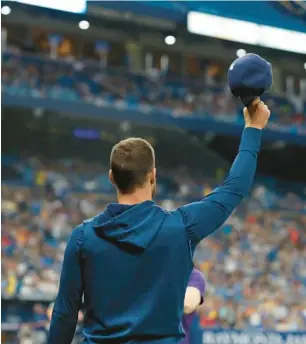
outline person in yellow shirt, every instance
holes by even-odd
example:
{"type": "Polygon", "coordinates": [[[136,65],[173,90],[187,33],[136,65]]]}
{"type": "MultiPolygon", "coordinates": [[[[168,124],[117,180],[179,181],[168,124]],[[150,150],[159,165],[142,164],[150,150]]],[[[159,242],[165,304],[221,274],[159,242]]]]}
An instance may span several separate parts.
{"type": "Polygon", "coordinates": [[[6,290],[8,295],[8,296],[13,297],[15,295],[17,287],[17,281],[16,276],[13,272],[9,272],[7,282],[8,282],[6,290]]]}

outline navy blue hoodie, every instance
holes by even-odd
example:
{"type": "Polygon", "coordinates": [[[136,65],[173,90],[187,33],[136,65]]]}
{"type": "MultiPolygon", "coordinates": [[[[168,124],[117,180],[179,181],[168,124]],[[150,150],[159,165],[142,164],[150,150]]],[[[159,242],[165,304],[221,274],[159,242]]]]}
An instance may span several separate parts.
{"type": "Polygon", "coordinates": [[[243,133],[238,155],[233,164],[228,177],[223,185],[199,202],[192,203],[170,212],[166,211],[151,201],[131,206],[116,204],[110,204],[105,211],[75,228],[66,248],[58,295],[55,304],[48,339],[48,344],[71,344],[83,295],[86,311],[84,323],[84,343],[130,344],[143,343],[166,344],[177,343],[185,336],[181,323],[183,312],[184,295],[193,266],[192,258],[196,245],[203,239],[222,225],[249,190],[255,175],[257,156],[260,147],[261,131],[253,128],[246,128],[243,133]]]}

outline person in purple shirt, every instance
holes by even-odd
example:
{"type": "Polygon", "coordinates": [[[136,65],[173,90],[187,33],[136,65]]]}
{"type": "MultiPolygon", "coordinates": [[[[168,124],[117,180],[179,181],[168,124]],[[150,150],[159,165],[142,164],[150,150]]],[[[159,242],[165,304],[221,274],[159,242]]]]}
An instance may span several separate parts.
{"type": "Polygon", "coordinates": [[[202,273],[198,270],[194,268],[192,271],[188,284],[185,295],[184,304],[184,315],[182,320],[182,324],[185,332],[185,337],[181,344],[187,344],[190,342],[189,333],[190,327],[194,318],[196,314],[196,310],[199,305],[203,303],[205,291],[206,286],[204,277],[202,273]]]}

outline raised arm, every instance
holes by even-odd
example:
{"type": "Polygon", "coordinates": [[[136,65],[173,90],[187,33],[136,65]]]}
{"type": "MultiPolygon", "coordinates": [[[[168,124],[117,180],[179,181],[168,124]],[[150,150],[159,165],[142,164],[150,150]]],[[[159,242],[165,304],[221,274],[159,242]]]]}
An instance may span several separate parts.
{"type": "Polygon", "coordinates": [[[244,108],[245,125],[240,144],[239,150],[228,176],[223,185],[216,189],[210,194],[200,201],[189,204],[178,209],[182,214],[188,235],[193,247],[194,247],[204,238],[213,232],[221,226],[231,214],[250,190],[255,175],[257,164],[257,156],[260,149],[262,130],[265,126],[270,116],[270,112],[266,105],[258,100],[248,109],[244,108]]]}
{"type": "Polygon", "coordinates": [[[82,226],[78,226],[72,233],[71,237],[66,247],[63,265],[61,275],[59,291],[56,300],[53,311],[49,333],[47,344],[71,344],[74,335],[78,317],[78,313],[81,306],[83,290],[82,276],[81,271],[81,255],[80,250],[83,239],[83,231],[82,226]]]}

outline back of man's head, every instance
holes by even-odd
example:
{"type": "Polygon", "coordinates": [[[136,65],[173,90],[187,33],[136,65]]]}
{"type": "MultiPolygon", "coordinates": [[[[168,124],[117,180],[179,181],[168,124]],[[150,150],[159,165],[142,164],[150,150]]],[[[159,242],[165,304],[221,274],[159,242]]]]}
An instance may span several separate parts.
{"type": "Polygon", "coordinates": [[[155,156],[153,147],[146,140],[139,138],[129,138],[119,142],[113,147],[110,158],[110,165],[111,171],[110,175],[112,181],[116,186],[118,190],[121,194],[126,194],[133,193],[136,189],[144,187],[148,181],[153,187],[152,193],[154,193],[155,186],[155,156]]]}

